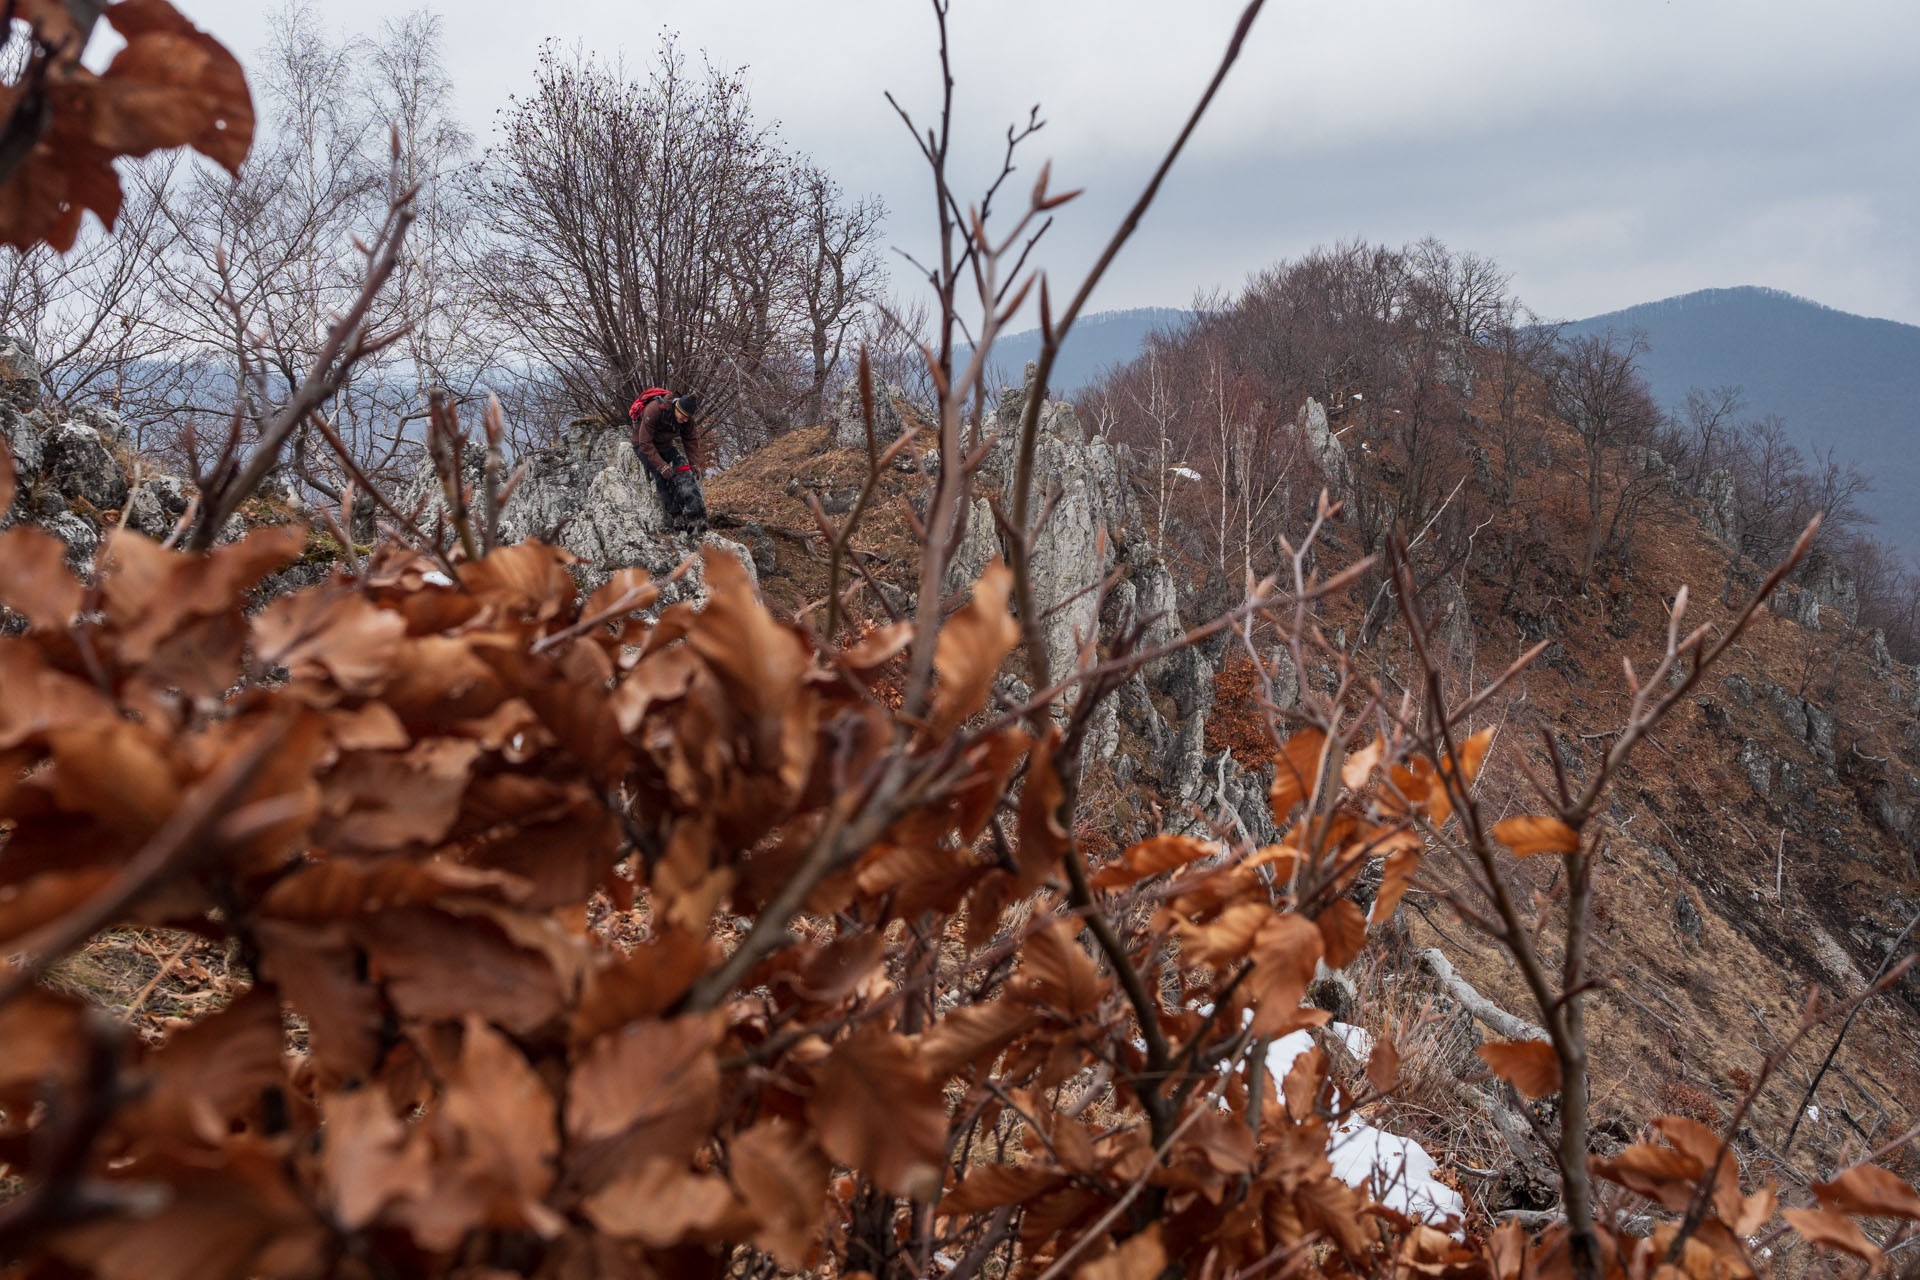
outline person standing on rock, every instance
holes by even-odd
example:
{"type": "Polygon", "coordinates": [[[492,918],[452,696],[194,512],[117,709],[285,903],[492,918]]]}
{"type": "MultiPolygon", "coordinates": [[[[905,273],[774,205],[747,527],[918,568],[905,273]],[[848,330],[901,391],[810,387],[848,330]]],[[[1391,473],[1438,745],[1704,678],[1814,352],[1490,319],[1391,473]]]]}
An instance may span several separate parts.
{"type": "Polygon", "coordinates": [[[700,404],[697,394],[675,394],[664,388],[655,387],[646,389],[630,408],[631,442],[635,452],[656,486],[669,516],[677,526],[699,532],[705,529],[707,514],[696,467],[700,458],[698,420],[700,404]]]}

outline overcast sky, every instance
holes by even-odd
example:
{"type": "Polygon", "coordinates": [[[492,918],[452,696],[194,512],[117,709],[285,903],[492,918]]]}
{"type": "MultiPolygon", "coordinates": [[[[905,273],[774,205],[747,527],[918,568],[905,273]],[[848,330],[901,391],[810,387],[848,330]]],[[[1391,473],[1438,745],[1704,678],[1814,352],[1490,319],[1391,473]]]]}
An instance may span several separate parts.
{"type": "MultiPolygon", "coordinates": [[[[1705,287],[1766,284],[1854,312],[1920,323],[1920,0],[1270,0],[1243,57],[1162,198],[1093,302],[1093,309],[1186,304],[1198,290],[1235,287],[1261,266],[1346,237],[1399,243],[1429,234],[1496,259],[1513,273],[1516,291],[1544,316],[1571,319],[1705,287]]],[[[678,30],[688,51],[747,68],[757,110],[854,190],[881,195],[890,209],[890,241],[922,246],[931,217],[925,173],[883,90],[930,118],[938,88],[930,7],[919,0],[546,0],[464,0],[441,4],[463,117],[483,142],[508,95],[528,87],[539,41],[552,35],[640,65],[665,27],[678,30]]],[[[1077,279],[1183,119],[1223,48],[1241,0],[953,0],[952,31],[967,192],[990,178],[1004,126],[1039,101],[1048,127],[1025,151],[1027,177],[1051,157],[1057,189],[1085,185],[1090,195],[1065,212],[1045,260],[1057,288],[1077,279]]],[[[249,61],[267,32],[262,0],[177,0],[182,10],[249,61]]],[[[336,31],[372,32],[397,5],[371,0],[325,0],[325,22],[336,31]]]]}

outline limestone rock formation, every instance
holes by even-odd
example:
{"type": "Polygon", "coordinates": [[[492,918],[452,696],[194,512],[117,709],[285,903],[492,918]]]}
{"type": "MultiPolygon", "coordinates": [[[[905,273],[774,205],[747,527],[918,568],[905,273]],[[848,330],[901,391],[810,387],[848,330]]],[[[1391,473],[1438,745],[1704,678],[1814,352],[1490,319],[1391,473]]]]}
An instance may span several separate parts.
{"type": "Polygon", "coordinates": [[[1352,468],[1344,447],[1331,430],[1326,410],[1316,399],[1309,397],[1297,415],[1296,423],[1301,432],[1309,455],[1321,472],[1330,495],[1336,500],[1351,494],[1354,480],[1352,468]]]}
{"type": "MultiPolygon", "coordinates": [[[[867,440],[862,402],[856,381],[849,380],[839,393],[832,411],[832,445],[838,448],[865,448],[867,440]]],[[[883,448],[899,437],[906,427],[900,406],[909,400],[904,389],[895,384],[877,381],[874,385],[874,431],[876,443],[883,448]]]]}
{"type": "MultiPolygon", "coordinates": [[[[691,556],[692,569],[677,582],[663,587],[660,606],[703,596],[697,552],[704,543],[736,556],[757,581],[753,554],[738,543],[711,533],[700,539],[673,528],[656,488],[630,447],[624,433],[577,423],[566,430],[558,447],[525,454],[526,475],[502,514],[499,533],[506,543],[535,538],[566,549],[584,562],[575,573],[586,591],[599,586],[619,567],[636,566],[663,580],[691,556]]],[[[438,482],[431,467],[424,465],[400,500],[403,511],[425,500],[427,527],[442,513],[438,482]]],[[[467,456],[471,481],[478,483],[481,461],[470,452],[467,456]]]]}

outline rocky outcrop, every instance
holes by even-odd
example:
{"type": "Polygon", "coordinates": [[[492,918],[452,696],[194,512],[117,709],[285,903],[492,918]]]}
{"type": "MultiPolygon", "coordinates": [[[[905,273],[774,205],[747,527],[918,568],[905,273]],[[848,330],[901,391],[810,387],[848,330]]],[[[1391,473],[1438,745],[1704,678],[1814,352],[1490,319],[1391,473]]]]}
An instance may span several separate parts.
{"type": "Polygon", "coordinates": [[[1316,399],[1309,397],[1297,415],[1296,424],[1300,431],[1308,453],[1321,473],[1330,494],[1336,501],[1351,495],[1353,483],[1352,467],[1342,444],[1331,430],[1326,410],[1316,399]]]}
{"type": "MultiPolygon", "coordinates": [[[[857,383],[851,379],[842,388],[832,411],[832,445],[838,448],[865,448],[867,441],[864,414],[857,383]]],[[[874,387],[874,431],[876,443],[882,448],[899,438],[905,427],[901,406],[910,403],[906,391],[893,383],[875,382],[874,387]]]]}
{"type": "Polygon", "coordinates": [[[1703,485],[1703,523],[1709,535],[1727,547],[1737,547],[1739,540],[1737,524],[1737,494],[1734,476],[1722,468],[1708,474],[1703,485]]]}
{"type": "Polygon", "coordinates": [[[99,511],[119,509],[128,498],[129,486],[99,430],[80,421],[67,421],[57,425],[42,438],[42,469],[46,478],[59,492],[77,500],[83,500],[99,511]]]}
{"type": "MultiPolygon", "coordinates": [[[[698,550],[706,544],[736,556],[756,579],[754,557],[746,547],[710,532],[700,539],[674,528],[654,485],[630,447],[624,432],[578,422],[564,430],[559,447],[524,454],[525,476],[500,518],[501,540],[514,543],[531,537],[563,548],[584,561],[574,572],[584,590],[595,589],[620,567],[643,567],[657,580],[665,579],[692,556],[692,568],[676,582],[663,586],[659,606],[704,596],[698,550]]],[[[403,511],[425,503],[424,527],[430,527],[443,511],[438,481],[431,467],[423,467],[398,503],[403,511]]],[[[479,483],[480,460],[469,453],[470,481],[479,483]]]]}
{"type": "Polygon", "coordinates": [[[0,336],[0,406],[24,414],[36,409],[41,401],[43,369],[26,341],[13,335],[0,336]]]}

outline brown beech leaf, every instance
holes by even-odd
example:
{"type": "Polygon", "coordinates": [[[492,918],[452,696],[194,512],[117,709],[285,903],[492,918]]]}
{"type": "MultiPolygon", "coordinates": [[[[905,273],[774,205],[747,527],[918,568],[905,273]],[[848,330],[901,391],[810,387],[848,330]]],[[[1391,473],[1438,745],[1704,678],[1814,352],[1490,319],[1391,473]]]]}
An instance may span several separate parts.
{"type": "Polygon", "coordinates": [[[1379,924],[1391,918],[1408,888],[1423,859],[1423,851],[1415,848],[1399,849],[1389,856],[1383,869],[1383,878],[1368,917],[1369,924],[1379,924]]]}
{"type": "Polygon", "coordinates": [[[1449,757],[1450,772],[1454,773],[1463,788],[1470,788],[1479,773],[1492,744],[1495,730],[1490,728],[1473,735],[1460,747],[1456,757],[1449,757]]]}
{"type": "Polygon", "coordinates": [[[379,992],[359,974],[359,957],[349,945],[343,928],[314,928],[268,919],[255,922],[262,955],[262,975],[275,983],[290,1005],[307,1018],[310,1049],[324,1087],[367,1076],[378,1059],[381,1012],[379,992]]]}
{"type": "Polygon", "coordinates": [[[809,1136],[785,1119],[766,1119],[734,1137],[727,1145],[730,1177],[753,1220],[752,1241],[792,1271],[801,1271],[822,1230],[831,1165],[809,1136]]]}
{"type": "Polygon", "coordinates": [[[1243,988],[1254,1011],[1252,1031],[1256,1036],[1281,1035],[1299,1025],[1300,1008],[1324,952],[1321,931],[1305,916],[1293,913],[1269,915],[1255,940],[1252,952],[1254,967],[1243,988]]]}
{"type": "Polygon", "coordinates": [[[1359,906],[1350,899],[1340,898],[1331,903],[1314,921],[1322,936],[1325,962],[1330,969],[1344,969],[1365,950],[1367,922],[1359,906]]]}
{"type": "Polygon", "coordinates": [[[230,1280],[263,1275],[296,1276],[324,1274],[322,1251],[330,1233],[290,1175],[285,1147],[242,1134],[211,1150],[169,1151],[122,1163],[115,1170],[115,1179],[132,1185],[159,1186],[169,1190],[155,1213],[115,1213],[55,1233],[46,1246],[51,1254],[101,1280],[230,1280]]]}
{"type": "Polygon", "coordinates": [[[937,1082],[966,1067],[984,1067],[1012,1042],[1037,1023],[1037,1016],[1029,1005],[1010,999],[1000,999],[983,1003],[957,1006],[920,1037],[920,1058],[937,1082]]]}
{"type": "Polygon", "coordinates": [[[1496,839],[1507,845],[1517,857],[1525,857],[1545,853],[1567,854],[1577,852],[1579,845],[1579,834],[1558,819],[1546,816],[1522,816],[1503,820],[1493,827],[1492,832],[1496,839]]]}
{"type": "Polygon", "coordinates": [[[258,986],[223,1009],[172,1034],[164,1044],[144,1057],[141,1067],[143,1091],[122,1122],[137,1135],[139,1147],[164,1151],[171,1145],[217,1144],[228,1135],[231,1122],[254,1116],[266,1091],[284,1087],[288,1081],[284,1060],[284,1033],[278,995],[258,986]]]}
{"type": "Polygon", "coordinates": [[[1814,1192],[1823,1206],[1836,1212],[1866,1216],[1891,1217],[1920,1221],[1920,1191],[1883,1168],[1870,1165],[1857,1165],[1841,1171],[1832,1181],[1812,1185],[1814,1192]]]}
{"type": "Polygon", "coordinates": [[[832,1053],[815,1071],[815,1090],[807,1109],[823,1148],[834,1160],[864,1172],[887,1192],[927,1200],[939,1193],[946,1159],[947,1112],[939,1085],[930,1078],[908,1040],[870,1023],[833,1047],[832,1053]]]}
{"type": "Polygon", "coordinates": [[[494,549],[482,559],[461,567],[460,583],[470,594],[496,605],[511,618],[545,623],[571,609],[578,591],[566,567],[574,559],[564,550],[531,540],[494,549]]]}
{"type": "Polygon", "coordinates": [[[220,43],[197,29],[164,0],[122,0],[106,9],[105,17],[128,42],[112,61],[92,97],[90,132],[95,143],[120,155],[142,156],[156,149],[189,146],[236,174],[248,153],[255,128],[251,97],[240,64],[220,43]]]}
{"type": "Polygon", "coordinates": [[[560,1014],[565,996],[562,980],[549,958],[520,945],[499,922],[476,914],[456,915],[444,910],[413,908],[387,911],[351,922],[352,934],[367,951],[372,975],[384,983],[389,998],[402,1016],[427,1021],[456,1020],[477,1012],[514,1034],[529,1034],[560,1014]]]}
{"type": "Polygon", "coordinates": [[[259,659],[270,666],[285,666],[295,678],[330,678],[348,693],[365,695],[379,691],[397,662],[405,638],[406,622],[399,614],[378,608],[351,588],[312,588],[276,600],[253,620],[252,628],[259,659]]]}
{"type": "Polygon", "coordinates": [[[1369,1082],[1378,1093],[1389,1094],[1397,1082],[1401,1056],[1390,1036],[1383,1034],[1375,1041],[1366,1065],[1366,1072],[1369,1082]]]}
{"type": "Polygon", "coordinates": [[[12,943],[57,920],[94,899],[116,879],[116,872],[106,868],[82,868],[69,871],[55,870],[43,872],[19,883],[7,883],[0,894],[0,944],[12,943]]]}
{"type": "Polygon", "coordinates": [[[1476,1052],[1495,1075],[1511,1084],[1528,1098],[1542,1098],[1558,1092],[1562,1083],[1559,1063],[1551,1043],[1539,1040],[1488,1043],[1477,1048],[1476,1052]]]}
{"type": "Polygon", "coordinates": [[[344,1228],[357,1232],[375,1221],[392,1203],[429,1197],[434,1187],[433,1157],[423,1131],[406,1127],[396,1118],[384,1089],[364,1088],[324,1099],[322,1107],[325,1118],[322,1166],[334,1213],[344,1228]]]}
{"type": "Polygon", "coordinates": [[[1105,889],[1122,887],[1157,874],[1184,866],[1219,851],[1217,845],[1190,837],[1164,834],[1150,838],[1127,849],[1119,859],[1100,868],[1091,879],[1092,887],[1105,889]]]}
{"type": "Polygon", "coordinates": [[[1077,1268],[1074,1274],[1077,1280],[1153,1280],[1166,1269],[1167,1257],[1161,1238],[1160,1224],[1156,1223],[1126,1240],[1115,1249],[1077,1268]]]}
{"type": "Polygon", "coordinates": [[[930,733],[941,739],[983,707],[997,673],[1019,639],[1019,629],[1008,608],[1013,575],[999,559],[993,560],[975,585],[969,603],[950,617],[942,627],[936,644],[935,667],[940,677],[930,721],[930,733]]]}
{"type": "Polygon", "coordinates": [[[513,1043],[477,1016],[467,1017],[457,1068],[448,1086],[444,1107],[446,1120],[460,1132],[468,1169],[499,1188],[486,1220],[499,1227],[531,1227],[545,1235],[556,1234],[560,1223],[542,1201],[555,1178],[559,1141],[556,1100],[530,1062],[513,1043]]]}
{"type": "Polygon", "coordinates": [[[1033,745],[1025,784],[1020,801],[1017,826],[1019,841],[1016,857],[1021,894],[1030,892],[1046,882],[1069,844],[1068,833],[1060,820],[1059,811],[1067,796],[1054,758],[1062,737],[1058,727],[1049,725],[1046,736],[1033,745]]]}
{"type": "Polygon", "coordinates": [[[1090,1015],[1098,1009],[1107,989],[1094,962],[1064,923],[1055,922],[1029,936],[1023,948],[1020,975],[1024,980],[1028,999],[1068,1020],[1090,1015]]]}
{"type": "Polygon", "coordinates": [[[1023,1165],[989,1164],[971,1168],[960,1182],[940,1200],[937,1212],[941,1216],[971,1215],[1008,1205],[1034,1200],[1066,1184],[1069,1175],[1046,1164],[1023,1165]]]}
{"type": "Polygon", "coordinates": [[[664,1248],[702,1237],[718,1228],[733,1211],[735,1199],[731,1185],[718,1175],[692,1172],[681,1159],[649,1158],[585,1199],[582,1208],[596,1227],[612,1235],[637,1240],[655,1248],[664,1248]]]}
{"type": "Polygon", "coordinates": [[[873,628],[839,651],[835,656],[838,662],[850,671],[865,672],[878,668],[905,651],[912,641],[914,630],[912,623],[903,621],[873,628]]]}
{"type": "Polygon", "coordinates": [[[1883,1257],[1881,1250],[1870,1241],[1852,1219],[1828,1210],[1810,1208],[1798,1209],[1790,1208],[1781,1211],[1782,1218],[1809,1243],[1845,1252],[1868,1262],[1877,1268],[1883,1257]]]}
{"type": "Polygon", "coordinates": [[[629,956],[590,971],[568,1028],[571,1040],[580,1047],[631,1022],[657,1018],[667,1010],[697,977],[720,959],[712,939],[702,932],[656,927],[651,938],[635,947],[629,956]]]}
{"type": "Polygon", "coordinates": [[[179,806],[182,788],[164,738],[145,726],[127,722],[116,723],[95,722],[47,735],[55,763],[51,779],[54,801],[69,812],[90,814],[111,826],[143,835],[160,826],[179,806]]]}
{"type": "Polygon", "coordinates": [[[1636,1143],[1615,1157],[1593,1159],[1591,1167],[1596,1175],[1615,1182],[1675,1212],[1685,1212],[1697,1194],[1697,1181],[1705,1172],[1699,1162],[1684,1152],[1671,1147],[1649,1143],[1636,1143]]]}
{"type": "Polygon", "coordinates": [[[325,849],[373,854],[398,849],[414,843],[433,845],[444,839],[455,820],[481,745],[470,741],[438,738],[423,740],[404,752],[371,751],[350,753],[323,780],[323,815],[315,830],[315,841],[325,849]]]}
{"type": "Polygon", "coordinates": [[[0,601],[25,616],[34,627],[46,630],[63,630],[80,610],[85,590],[66,565],[67,546],[60,539],[32,524],[19,524],[0,535],[0,601]]]}
{"type": "Polygon", "coordinates": [[[567,1130],[576,1141],[591,1142],[623,1135],[649,1152],[676,1157],[688,1156],[703,1141],[719,1104],[719,1072],[714,1050],[724,1029],[724,1018],[718,1013],[691,1015],[666,1021],[635,1022],[599,1039],[582,1053],[568,1081],[567,1130]]]}
{"type": "Polygon", "coordinates": [[[1284,825],[1293,810],[1312,793],[1318,775],[1319,763],[1326,746],[1326,734],[1317,728],[1309,728],[1289,738],[1282,748],[1276,762],[1276,775],[1269,791],[1275,821],[1284,825]]]}
{"type": "Polygon", "coordinates": [[[1383,756],[1385,744],[1384,738],[1376,734],[1365,748],[1347,755],[1342,767],[1341,777],[1344,785],[1351,791],[1360,791],[1366,786],[1379,766],[1383,756]]]}
{"type": "Polygon", "coordinates": [[[1280,1091],[1290,1115],[1298,1122],[1303,1122],[1314,1114],[1316,1103],[1328,1078],[1328,1061],[1325,1053],[1316,1043],[1298,1056],[1281,1085],[1280,1091]]]}

